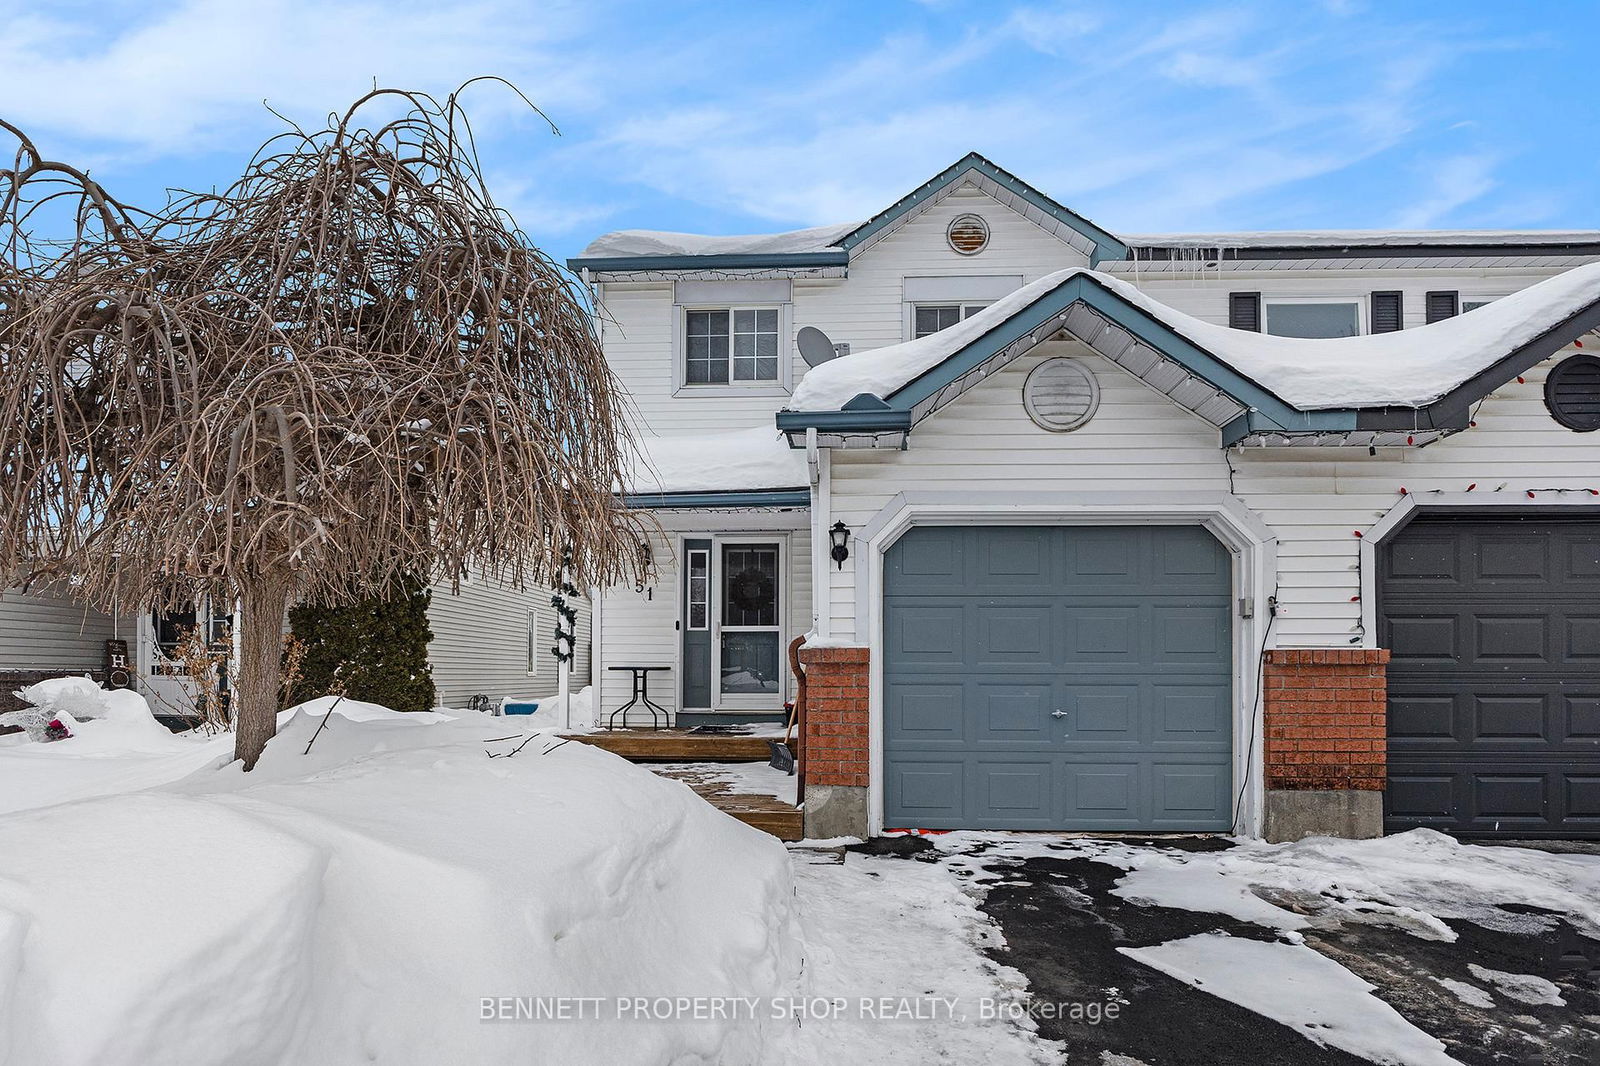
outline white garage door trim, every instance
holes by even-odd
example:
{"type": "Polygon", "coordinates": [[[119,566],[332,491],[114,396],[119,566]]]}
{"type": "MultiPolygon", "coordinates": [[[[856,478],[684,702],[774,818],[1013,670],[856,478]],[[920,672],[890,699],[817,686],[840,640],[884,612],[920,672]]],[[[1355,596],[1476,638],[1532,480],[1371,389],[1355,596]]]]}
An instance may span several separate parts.
{"type": "Polygon", "coordinates": [[[1234,791],[1246,782],[1236,831],[1250,836],[1261,834],[1263,725],[1257,670],[1269,617],[1267,601],[1274,591],[1277,539],[1264,521],[1235,497],[1216,493],[1170,493],[1157,500],[1130,493],[1005,493],[922,491],[899,493],[858,533],[856,559],[857,618],[865,620],[870,652],[869,727],[870,739],[869,830],[875,834],[883,830],[884,743],[883,738],[883,616],[881,592],[885,551],[914,525],[1084,525],[1193,524],[1208,529],[1233,554],[1234,791]]]}

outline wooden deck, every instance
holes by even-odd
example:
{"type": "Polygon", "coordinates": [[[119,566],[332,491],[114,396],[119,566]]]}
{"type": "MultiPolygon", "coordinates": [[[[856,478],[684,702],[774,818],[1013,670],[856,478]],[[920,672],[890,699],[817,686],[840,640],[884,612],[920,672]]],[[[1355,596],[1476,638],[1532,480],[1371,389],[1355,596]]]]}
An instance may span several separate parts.
{"type": "Polygon", "coordinates": [[[585,734],[571,735],[568,739],[596,746],[635,762],[689,762],[696,761],[765,762],[769,757],[768,738],[760,736],[701,733],[677,729],[618,729],[585,734]]]}
{"type": "Polygon", "coordinates": [[[657,774],[684,782],[714,806],[742,822],[786,841],[800,840],[804,837],[802,812],[794,806],[770,796],[741,794],[731,791],[729,783],[716,777],[713,770],[700,771],[690,767],[655,770],[657,774]]]}

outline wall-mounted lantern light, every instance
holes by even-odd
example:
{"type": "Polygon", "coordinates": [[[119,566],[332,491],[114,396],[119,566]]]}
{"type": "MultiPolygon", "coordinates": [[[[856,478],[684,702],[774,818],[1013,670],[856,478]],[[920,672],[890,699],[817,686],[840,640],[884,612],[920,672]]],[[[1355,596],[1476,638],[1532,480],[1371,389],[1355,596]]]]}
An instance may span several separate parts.
{"type": "Polygon", "coordinates": [[[838,568],[842,571],[844,562],[849,558],[848,542],[850,537],[849,531],[842,521],[836,521],[829,531],[829,535],[832,543],[831,558],[838,564],[838,568]]]}

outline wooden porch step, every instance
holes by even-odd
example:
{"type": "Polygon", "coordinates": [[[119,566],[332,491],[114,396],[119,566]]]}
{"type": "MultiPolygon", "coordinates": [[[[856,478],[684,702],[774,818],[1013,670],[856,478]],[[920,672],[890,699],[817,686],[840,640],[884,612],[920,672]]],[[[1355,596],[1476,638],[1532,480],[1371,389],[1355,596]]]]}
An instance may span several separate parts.
{"type": "Polygon", "coordinates": [[[714,768],[673,767],[654,770],[658,774],[683,782],[718,809],[744,823],[786,841],[804,839],[803,814],[797,807],[768,795],[744,794],[733,792],[728,782],[717,777],[714,768]]]}
{"type": "Polygon", "coordinates": [[[768,737],[759,736],[695,732],[677,729],[647,729],[623,729],[571,735],[568,739],[596,746],[634,762],[766,762],[769,757],[768,737]]]}

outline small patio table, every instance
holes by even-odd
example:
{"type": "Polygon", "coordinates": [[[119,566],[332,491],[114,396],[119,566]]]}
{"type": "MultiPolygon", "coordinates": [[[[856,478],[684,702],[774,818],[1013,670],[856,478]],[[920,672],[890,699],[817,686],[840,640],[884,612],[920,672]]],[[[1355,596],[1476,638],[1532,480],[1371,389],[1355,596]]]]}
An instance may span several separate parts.
{"type": "Polygon", "coordinates": [[[663,665],[620,665],[608,667],[609,671],[629,671],[632,676],[632,697],[629,702],[611,713],[607,721],[607,731],[615,728],[615,719],[622,714],[626,725],[625,713],[641,701],[652,715],[652,729],[661,729],[658,716],[670,727],[672,723],[670,712],[652,701],[648,695],[648,676],[650,672],[671,669],[663,665]]]}

